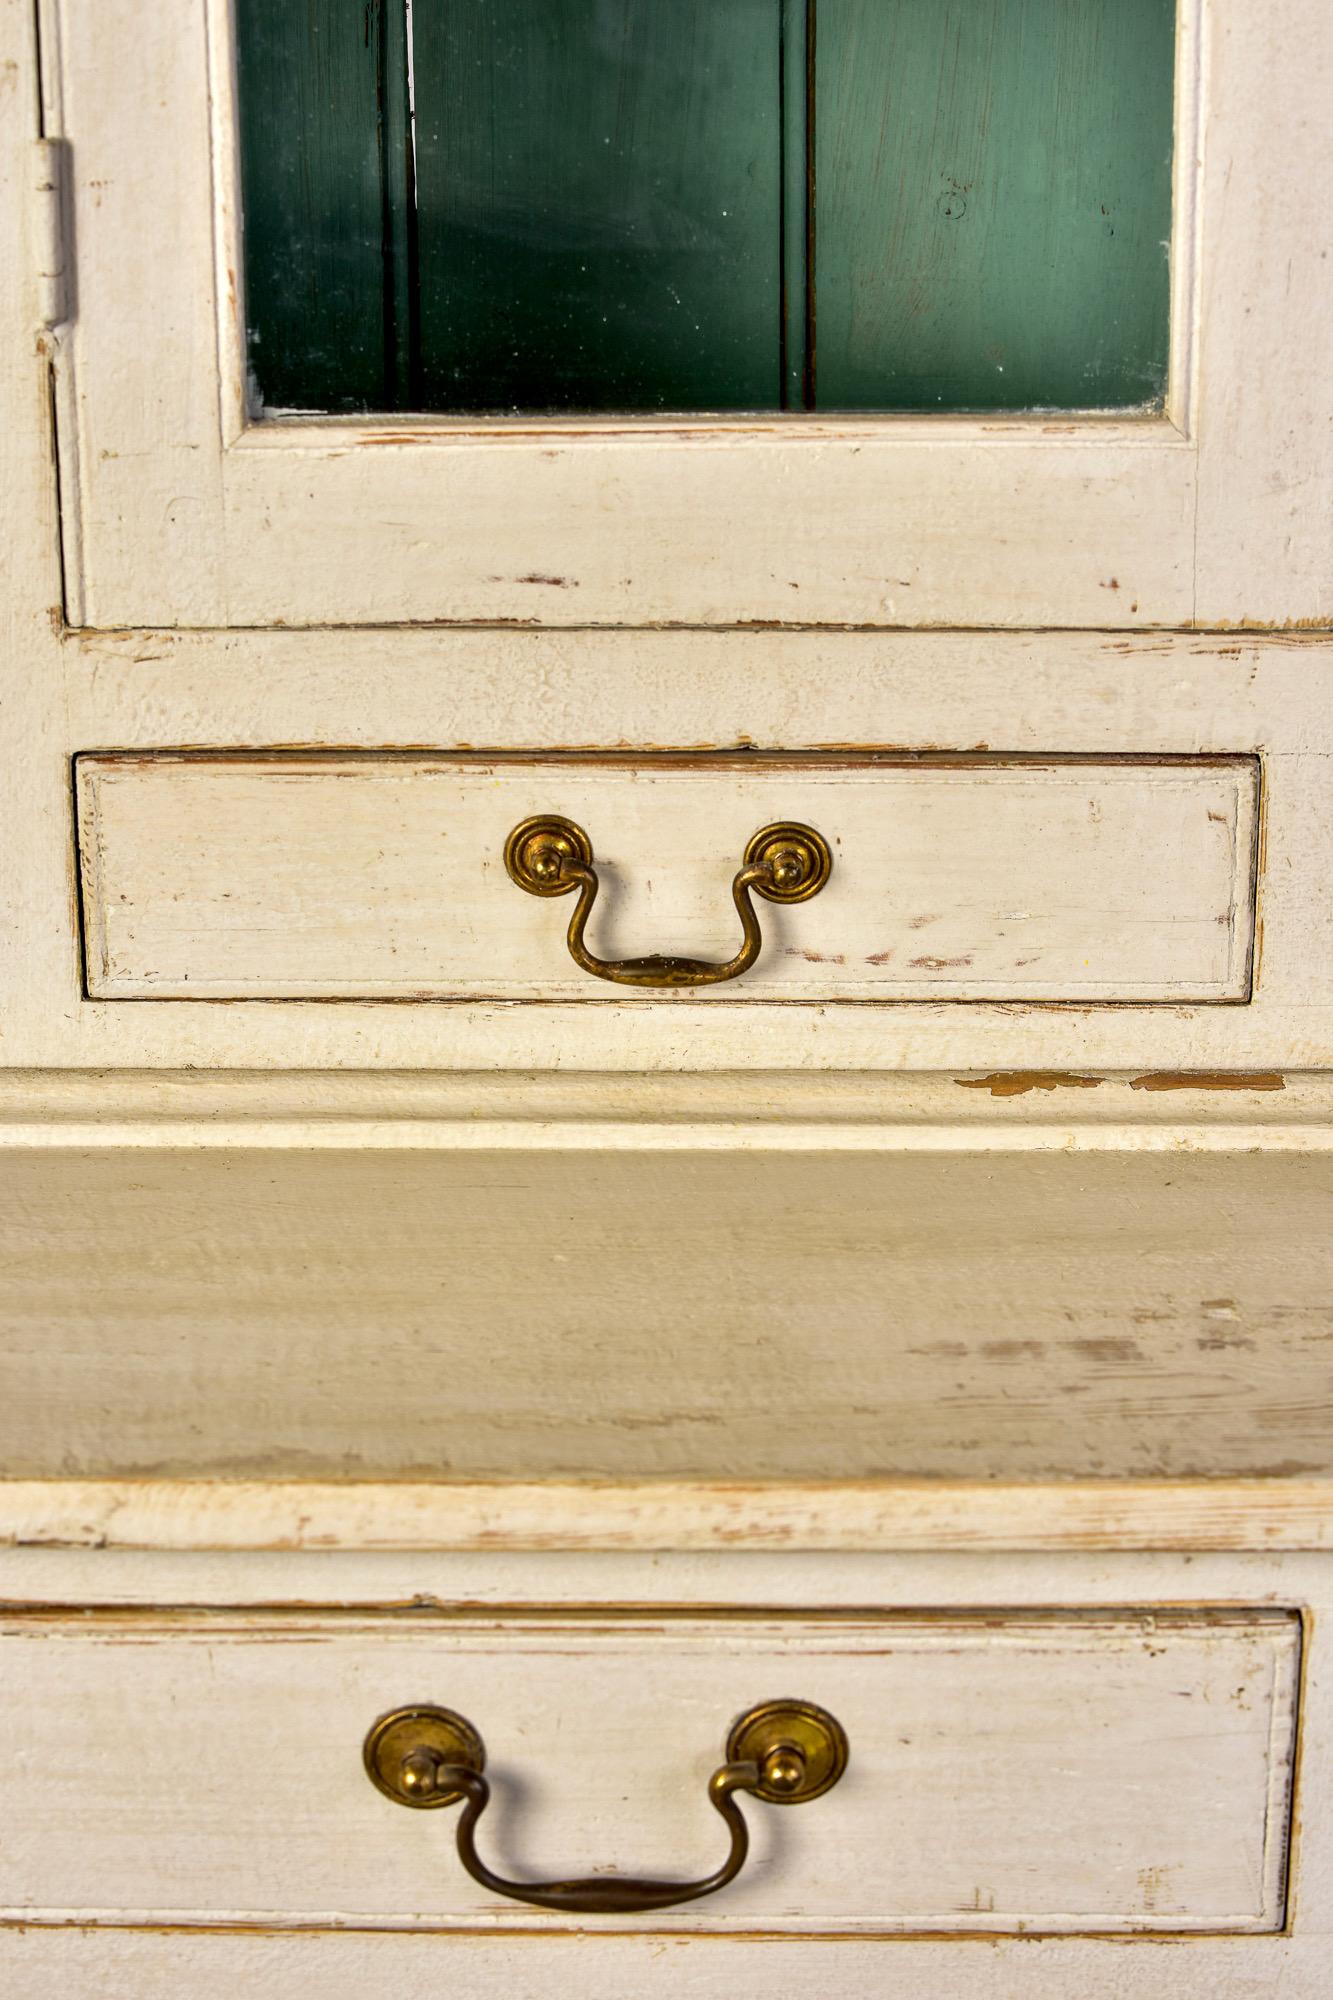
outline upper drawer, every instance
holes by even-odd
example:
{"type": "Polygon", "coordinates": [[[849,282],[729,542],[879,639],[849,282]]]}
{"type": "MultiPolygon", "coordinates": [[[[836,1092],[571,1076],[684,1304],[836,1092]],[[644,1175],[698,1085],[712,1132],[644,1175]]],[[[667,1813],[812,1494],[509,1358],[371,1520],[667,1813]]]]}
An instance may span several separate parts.
{"type": "Polygon", "coordinates": [[[603,1000],[632,992],[573,964],[563,936],[575,898],[524,895],[506,873],[506,843],[515,826],[535,815],[560,815],[588,834],[600,890],[586,931],[589,950],[612,962],[664,951],[723,964],[742,942],[732,882],[757,831],[785,821],[814,827],[833,857],[829,880],[805,901],[755,903],[763,943],[752,969],[722,985],[686,988],[735,1000],[876,1001],[1235,1002],[1249,999],[1253,958],[1258,767],[1253,757],[1135,759],[939,757],[490,760],[389,754],[303,755],[81,756],[77,780],[88,993],[93,999],[450,999],[603,1000]]]}
{"type": "Polygon", "coordinates": [[[753,1845],[733,1884],[687,1907],[593,1923],[746,1933],[1273,1932],[1284,1923],[1300,1643],[1299,1618],[1284,1611],[671,1616],[555,1615],[491,1618],[269,1610],[241,1613],[10,1616],[0,1628],[0,1908],[7,1919],[389,1927],[588,1927],[590,1918],[540,1912],[477,1887],[454,1856],[458,1809],[405,1812],[374,1790],[362,1767],[362,1743],[379,1716],[408,1704],[440,1704],[464,1716],[484,1740],[493,1798],[476,1831],[481,1859],[513,1879],[632,1873],[687,1881],[719,1865],[728,1843],[705,1793],[736,1717],[762,1703],[797,1696],[832,1713],[847,1735],[846,1775],[789,1811],[739,1795],[753,1845]]]}

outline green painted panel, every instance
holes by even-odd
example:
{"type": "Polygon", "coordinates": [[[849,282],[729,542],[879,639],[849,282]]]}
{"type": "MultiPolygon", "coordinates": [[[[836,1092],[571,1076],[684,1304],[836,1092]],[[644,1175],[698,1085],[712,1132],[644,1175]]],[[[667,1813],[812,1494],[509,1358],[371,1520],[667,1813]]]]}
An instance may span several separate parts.
{"type": "Polygon", "coordinates": [[[783,408],[798,410],[809,409],[814,405],[813,176],[814,165],[813,138],[815,0],[782,0],[782,51],[781,74],[783,174],[783,408]]]}
{"type": "Polygon", "coordinates": [[[1167,369],[1174,28],[1175,0],[817,0],[816,202],[817,398],[820,409],[959,410],[1136,406],[1162,398],[1167,369]]]}
{"type": "Polygon", "coordinates": [[[413,0],[422,391],[427,408],[478,411],[640,411],[779,407],[782,399],[782,237],[781,0],[413,0]]]}
{"type": "Polygon", "coordinates": [[[339,411],[397,407],[407,400],[399,379],[404,344],[399,325],[404,279],[402,245],[408,186],[404,169],[406,90],[403,0],[237,0],[241,157],[243,177],[246,309],[252,374],[265,406],[339,411]]]}

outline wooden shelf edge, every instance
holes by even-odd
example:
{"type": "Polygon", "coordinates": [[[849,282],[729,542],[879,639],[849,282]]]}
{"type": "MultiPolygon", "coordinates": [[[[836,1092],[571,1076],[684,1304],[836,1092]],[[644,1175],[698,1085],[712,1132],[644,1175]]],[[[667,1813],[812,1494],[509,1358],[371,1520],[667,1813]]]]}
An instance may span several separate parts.
{"type": "Polygon", "coordinates": [[[1125,1550],[1180,1552],[1317,1551],[1333,1548],[1333,1478],[1253,1478],[1224,1481],[1112,1480],[991,1484],[971,1481],[733,1484],[715,1482],[575,1483],[369,1483],[176,1480],[0,1481],[0,1547],[200,1551],[644,1551],[1008,1552],[1125,1550]]]}

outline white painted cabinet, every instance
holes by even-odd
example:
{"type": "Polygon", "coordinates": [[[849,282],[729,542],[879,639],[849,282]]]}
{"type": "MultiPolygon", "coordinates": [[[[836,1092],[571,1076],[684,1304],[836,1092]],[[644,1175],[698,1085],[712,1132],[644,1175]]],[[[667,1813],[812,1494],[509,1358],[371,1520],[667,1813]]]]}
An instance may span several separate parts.
{"type": "Polygon", "coordinates": [[[88,990],[94,999],[504,999],[578,1002],[615,997],[617,960],[661,941],[726,963],[738,938],[730,884],[757,832],[791,819],[826,836],[832,872],[806,900],[756,905],[764,942],[753,971],[700,992],[734,1004],[762,1001],[1249,1001],[1252,988],[1259,791],[1257,759],[1011,760],[975,757],[549,761],[420,758],[80,758],[76,772],[88,990]],[[568,903],[520,894],[504,863],[513,827],[549,814],[596,829],[597,944],[612,955],[606,974],[589,977],[564,948],[568,903]]]}
{"type": "Polygon", "coordinates": [[[0,595],[0,1243],[0,1979],[15,1996],[304,1995],[825,1995],[867,2000],[1324,2000],[1333,1966],[1330,1345],[1333,1119],[1333,265],[1319,209],[1333,81],[1333,15],[1323,0],[1179,0],[1168,393],[1151,412],[648,418],[263,417],[245,390],[234,29],[230,0],[0,0],[0,494],[8,569],[0,595]],[[847,1777],[797,1814],[749,1802],[755,1865],[710,1906],[573,1928],[474,1890],[453,1855],[456,1814],[397,1812],[364,1778],[361,1737],[397,1703],[446,1703],[482,1729],[497,1786],[480,1844],[509,1873],[705,1868],[721,1857],[704,1786],[741,1709],[795,1694],[829,1706],[852,1741],[847,1777]],[[719,985],[623,986],[577,960],[565,938],[576,905],[599,960],[726,962],[753,910],[761,936],[744,971],[719,985]],[[739,879],[754,839],[789,824],[828,843],[819,893],[786,903],[739,879]],[[550,896],[524,894],[505,858],[515,827],[555,814],[587,836],[550,896]]]}
{"type": "MultiPolygon", "coordinates": [[[[8,1602],[0,1633],[6,1787],[0,1809],[0,1966],[9,1992],[175,1996],[213,1979],[250,2000],[281,1980],[349,1996],[385,1980],[423,1994],[443,1980],[469,1994],[718,1992],[758,2000],[772,1985],[871,1996],[1114,1993],[1137,1999],[1321,1992],[1332,1934],[1321,1860],[1328,1829],[1328,1687],[1309,1650],[1328,1602],[1328,1556],[1003,1552],[962,1555],[712,1549],[685,1555],[517,1553],[492,1536],[457,1554],[367,1552],[368,1527],[309,1495],[283,1547],[231,1557],[200,1552],[199,1539],[227,1540],[225,1488],[210,1487],[176,1513],[39,1529],[0,1556],[8,1602]],[[736,1716],[764,1701],[796,1696],[825,1708],[844,1728],[848,1761],[832,1788],[789,1809],[741,1796],[752,1838],[744,1869],[717,1897],[658,1913],[560,1914],[483,1894],[459,1865],[459,1808],[406,1812],[370,1783],[363,1742],[386,1710],[440,1703],[483,1737],[492,1796],[473,1829],[481,1859],[510,1879],[697,1875],[719,1862],[727,1841],[705,1792],[736,1716]]],[[[276,1513],[243,1529],[251,1539],[281,1534],[276,1513]]]]}

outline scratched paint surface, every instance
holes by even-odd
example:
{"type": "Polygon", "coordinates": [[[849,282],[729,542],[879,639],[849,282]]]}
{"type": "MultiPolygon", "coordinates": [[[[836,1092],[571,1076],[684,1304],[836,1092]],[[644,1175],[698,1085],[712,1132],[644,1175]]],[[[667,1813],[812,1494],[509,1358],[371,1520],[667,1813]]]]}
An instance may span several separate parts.
{"type": "MultiPolygon", "coordinates": [[[[1152,1151],[932,1145],[931,1150],[739,1150],[726,1141],[655,1151],[558,1138],[548,1144],[402,1145],[114,1144],[0,1148],[0,1447],[8,1480],[932,1481],[1317,1479],[1333,1476],[1332,1154],[1192,1150],[1187,1138],[1152,1151]]],[[[1087,1125],[1109,1085],[1048,1100],[1052,1119],[1087,1125]]],[[[962,1105],[992,1101],[950,1085],[962,1105]]]]}
{"type": "Polygon", "coordinates": [[[1167,364],[1174,0],[450,0],[237,1],[250,364],[257,397],[270,408],[569,412],[795,408],[889,410],[1134,407],[1161,402],[1167,364]]]}

